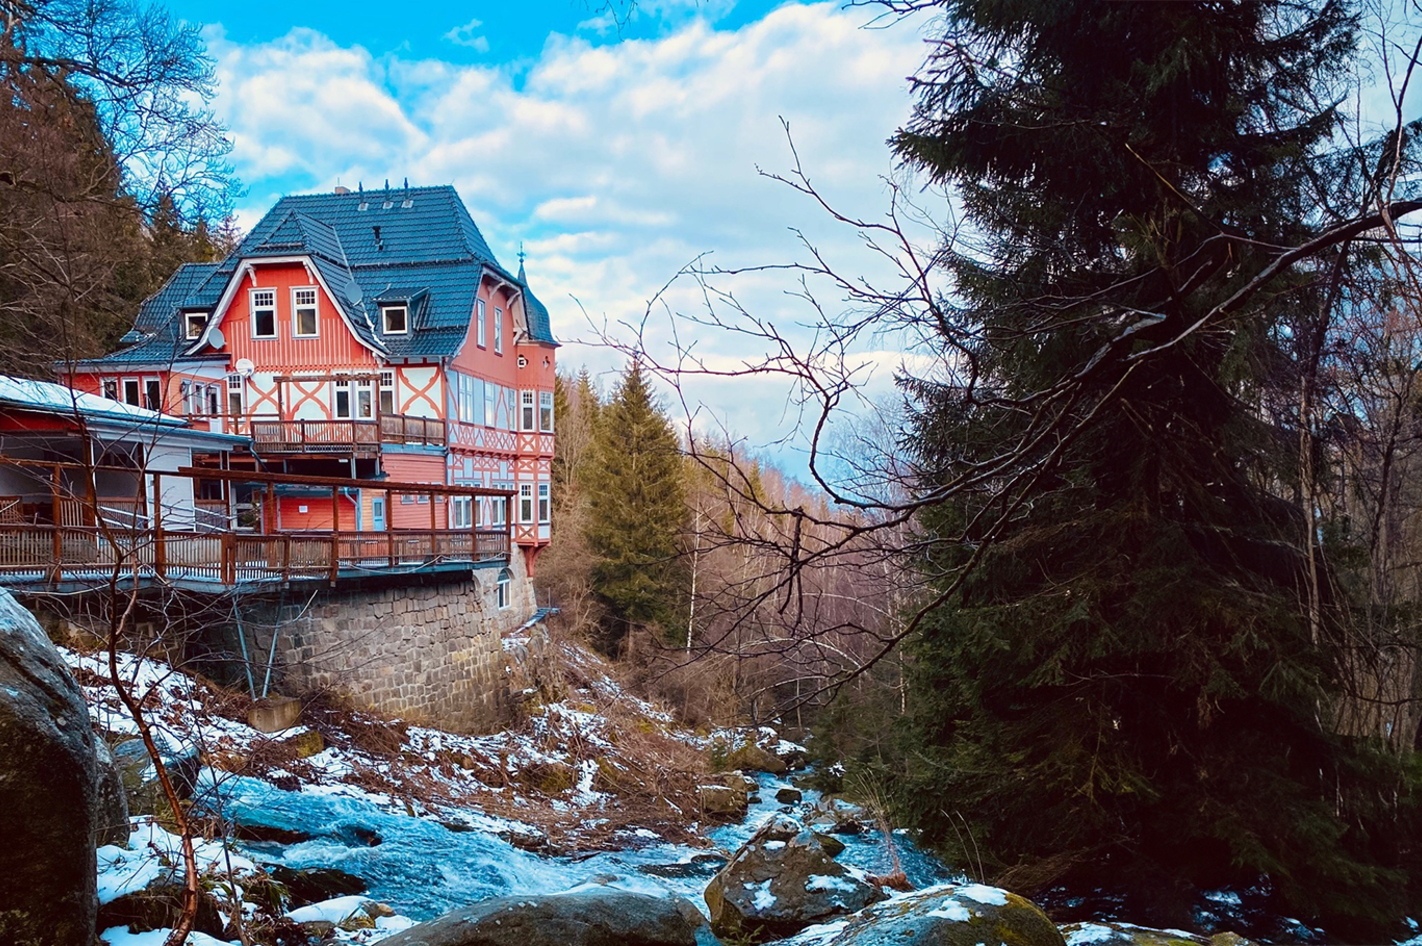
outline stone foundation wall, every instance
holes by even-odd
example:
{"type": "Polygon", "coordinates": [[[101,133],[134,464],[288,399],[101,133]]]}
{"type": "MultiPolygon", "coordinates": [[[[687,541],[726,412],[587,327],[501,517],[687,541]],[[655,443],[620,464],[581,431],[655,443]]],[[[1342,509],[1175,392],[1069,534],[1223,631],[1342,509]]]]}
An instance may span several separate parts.
{"type": "Polygon", "coordinates": [[[459,731],[480,732],[499,728],[509,708],[509,689],[502,635],[523,623],[534,611],[532,588],[517,554],[512,564],[511,603],[501,610],[497,605],[498,569],[476,569],[473,581],[418,585],[392,583],[384,587],[322,592],[309,602],[244,602],[243,617],[253,664],[264,664],[274,628],[277,634],[275,691],[293,695],[320,689],[342,692],[357,705],[413,721],[422,721],[459,731]]]}

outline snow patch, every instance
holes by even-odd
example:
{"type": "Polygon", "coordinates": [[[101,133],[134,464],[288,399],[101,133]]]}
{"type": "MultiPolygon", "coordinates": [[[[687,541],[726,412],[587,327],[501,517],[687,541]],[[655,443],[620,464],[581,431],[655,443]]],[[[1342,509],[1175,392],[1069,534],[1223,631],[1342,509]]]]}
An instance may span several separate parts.
{"type": "Polygon", "coordinates": [[[1091,944],[1109,941],[1119,935],[1116,930],[1097,924],[1083,923],[1077,929],[1073,930],[1065,937],[1067,946],[1087,946],[1091,944]]]}
{"type": "Polygon", "coordinates": [[[1000,889],[980,884],[969,884],[955,889],[955,896],[968,899],[985,905],[996,906],[1004,906],[1008,903],[1006,892],[1000,889]]]}

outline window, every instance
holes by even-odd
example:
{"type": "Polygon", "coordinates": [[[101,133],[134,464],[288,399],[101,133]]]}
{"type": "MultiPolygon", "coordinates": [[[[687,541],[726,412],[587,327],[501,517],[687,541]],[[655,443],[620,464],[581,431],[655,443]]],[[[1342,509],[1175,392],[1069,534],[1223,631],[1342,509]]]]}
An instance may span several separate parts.
{"type": "Polygon", "coordinates": [[[494,527],[502,527],[506,525],[507,497],[495,497],[490,502],[490,524],[494,527]]]}
{"type": "Polygon", "coordinates": [[[382,414],[395,414],[395,376],[393,371],[382,371],[379,376],[379,409],[382,414]]]}
{"type": "Polygon", "coordinates": [[[489,382],[484,382],[485,403],[484,408],[484,425],[490,427],[497,427],[497,414],[499,386],[489,382]]]}
{"type": "Polygon", "coordinates": [[[482,348],[487,347],[487,339],[486,306],[484,300],[478,300],[476,310],[476,319],[477,345],[482,348]]]}
{"type": "Polygon", "coordinates": [[[516,405],[517,392],[513,389],[510,388],[502,390],[505,398],[506,412],[505,419],[508,430],[513,431],[517,430],[517,423],[518,419],[516,405]]]}
{"type": "Polygon", "coordinates": [[[535,427],[535,392],[526,390],[520,392],[520,429],[524,431],[533,431],[535,427]]]}
{"type": "Polygon", "coordinates": [[[118,401],[118,384],[117,380],[110,379],[102,381],[102,391],[105,398],[118,401]]]}
{"type": "Polygon", "coordinates": [[[546,433],[553,433],[554,394],[550,391],[540,391],[539,396],[539,431],[546,433]]]}
{"type": "Polygon", "coordinates": [[[238,417],[244,413],[243,402],[243,380],[241,376],[236,374],[230,374],[227,379],[228,401],[228,415],[238,417]]]}
{"type": "Polygon", "coordinates": [[[205,327],[207,318],[206,313],[198,312],[190,312],[185,315],[185,335],[187,339],[192,340],[199,338],[202,334],[205,327]]]}
{"type": "Polygon", "coordinates": [[[519,522],[523,524],[532,523],[534,518],[533,484],[520,484],[519,489],[519,522]]]}
{"type": "Polygon", "coordinates": [[[469,496],[457,496],[451,498],[450,513],[450,529],[472,528],[473,523],[473,498],[469,496]]]}
{"type": "Polygon", "coordinates": [[[549,484],[538,484],[538,522],[541,524],[548,524],[551,518],[550,497],[550,488],[549,484]]]}
{"type": "Polygon", "coordinates": [[[252,334],[254,338],[276,338],[276,309],[275,302],[276,294],[274,289],[252,289],[250,293],[250,303],[252,334]]]}
{"type": "Polygon", "coordinates": [[[205,387],[206,401],[206,414],[214,416],[220,414],[220,397],[219,386],[215,384],[210,384],[205,387]]]}
{"type": "Polygon", "coordinates": [[[334,415],[337,419],[351,419],[351,405],[350,384],[349,380],[339,380],[334,382],[334,397],[333,401],[334,415]]]}
{"type": "Polygon", "coordinates": [[[161,382],[157,379],[145,379],[144,383],[145,389],[145,402],[144,406],[149,410],[158,411],[162,410],[161,382]]]}
{"type": "Polygon", "coordinates": [[[292,290],[293,302],[293,336],[298,337],[315,337],[318,333],[318,324],[317,289],[312,288],[296,288],[292,290]]]}
{"type": "Polygon", "coordinates": [[[355,382],[355,396],[356,418],[364,420],[372,419],[374,415],[374,395],[373,384],[369,379],[355,382]]]}
{"type": "Polygon", "coordinates": [[[136,379],[125,379],[123,382],[123,399],[125,403],[135,406],[141,406],[140,393],[140,382],[136,379]]]}
{"type": "Polygon", "coordinates": [[[382,307],[383,330],[384,334],[408,334],[408,308],[402,305],[382,307]]]}
{"type": "Polygon", "coordinates": [[[500,610],[509,608],[512,602],[511,595],[512,572],[507,567],[500,571],[497,581],[497,606],[500,610]]]}
{"type": "Polygon", "coordinates": [[[501,354],[503,350],[502,328],[503,322],[503,310],[497,307],[494,309],[493,328],[493,349],[496,354],[501,354]]]}

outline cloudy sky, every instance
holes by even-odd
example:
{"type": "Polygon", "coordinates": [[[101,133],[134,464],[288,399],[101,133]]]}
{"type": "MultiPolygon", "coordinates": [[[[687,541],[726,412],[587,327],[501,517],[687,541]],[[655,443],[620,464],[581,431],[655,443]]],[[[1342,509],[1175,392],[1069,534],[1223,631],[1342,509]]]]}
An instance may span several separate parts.
{"type": "MultiPolygon", "coordinates": [[[[886,207],[886,179],[894,170],[885,140],[909,113],[908,79],[923,57],[922,23],[875,20],[875,11],[832,3],[778,3],[767,0],[643,0],[620,28],[590,0],[363,5],[329,0],[227,4],[180,0],[171,6],[181,18],[200,23],[219,72],[216,110],[235,138],[233,164],[246,189],[238,219],[250,225],[282,194],[358,185],[455,184],[502,264],[513,267],[523,247],[530,284],[552,311],[564,365],[586,364],[610,385],[625,357],[593,343],[606,325],[624,342],[630,335],[619,323],[640,323],[651,298],[695,257],[727,268],[799,259],[794,230],[801,230],[847,266],[860,265],[852,230],[834,226],[808,199],[760,174],[792,168],[786,122],[804,167],[829,197],[852,213],[876,217],[886,207]]],[[[770,445],[796,428],[785,385],[762,378],[692,385],[687,396],[702,428],[723,424],[755,446],[770,445]]],[[[810,317],[786,277],[739,281],[749,307],[790,330],[810,317]]],[[[759,353],[745,338],[704,329],[692,333],[699,353],[720,368],[759,353]]],[[[876,370],[871,390],[888,391],[897,353],[888,342],[863,357],[876,370]]],[[[683,278],[666,297],[674,310],[696,311],[696,284],[683,278]]],[[[660,315],[648,327],[651,344],[665,354],[670,328],[660,315]]],[[[796,466],[794,447],[769,447],[786,465],[796,466]]]]}

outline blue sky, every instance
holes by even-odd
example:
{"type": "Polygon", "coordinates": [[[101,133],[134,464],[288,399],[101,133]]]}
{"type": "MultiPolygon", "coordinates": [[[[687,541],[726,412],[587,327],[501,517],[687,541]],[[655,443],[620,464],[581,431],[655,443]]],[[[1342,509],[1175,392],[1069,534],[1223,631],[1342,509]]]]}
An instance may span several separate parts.
{"type": "MultiPolygon", "coordinates": [[[[523,246],[530,284],[550,308],[563,366],[586,365],[609,386],[626,360],[604,338],[630,343],[638,327],[646,348],[664,362],[689,345],[707,368],[731,372],[766,350],[744,335],[682,322],[674,336],[670,313],[705,314],[706,295],[677,271],[698,256],[726,269],[806,259],[802,236],[842,273],[883,276],[884,259],[865,251],[853,228],[835,224],[810,200],[761,172],[786,174],[794,167],[786,123],[805,171],[837,209],[868,221],[883,219],[893,180],[919,192],[894,164],[885,142],[909,114],[908,77],[922,64],[927,17],[886,23],[875,8],[763,0],[643,0],[621,30],[597,12],[598,0],[379,4],[331,0],[170,1],[174,14],[202,26],[217,67],[218,91],[212,107],[233,135],[232,165],[247,189],[238,206],[239,222],[252,224],[281,194],[399,183],[455,185],[502,263],[513,267],[523,246]]],[[[803,477],[806,439],[794,390],[770,376],[693,382],[668,402],[701,431],[729,431],[803,477]]],[[[739,277],[732,283],[737,303],[801,345],[813,344],[816,321],[834,321],[850,307],[841,288],[820,286],[815,310],[784,271],[739,277]]],[[[893,372],[907,360],[902,337],[866,338],[851,354],[860,384],[849,407],[861,414],[892,394],[893,372]]],[[[1366,23],[1366,43],[1410,50],[1418,25],[1407,21],[1404,3],[1386,0],[1366,23]]],[[[1377,68],[1366,91],[1347,105],[1364,117],[1390,113],[1377,68]]],[[[927,193],[923,203],[942,215],[947,202],[927,193]]],[[[1406,112],[1414,118],[1422,98],[1414,89],[1406,112]]],[[[927,248],[937,237],[928,227],[918,232],[927,248]]]]}
{"type": "MultiPolygon", "coordinates": [[[[880,215],[893,165],[885,141],[910,111],[907,81],[924,53],[918,22],[883,28],[874,11],[831,3],[776,3],[763,0],[644,0],[620,31],[587,0],[502,3],[371,5],[327,0],[222,4],[175,0],[174,15],[201,24],[217,66],[218,92],[212,107],[234,136],[233,166],[247,190],[238,205],[238,221],[249,225],[282,194],[352,186],[453,183],[503,264],[511,267],[524,246],[530,283],[551,310],[563,365],[586,364],[610,385],[625,357],[598,344],[604,333],[629,342],[627,323],[642,324],[650,301],[690,261],[704,253],[722,267],[785,262],[801,255],[794,230],[801,231],[857,269],[854,231],[834,226],[810,201],[759,173],[788,171],[792,158],[783,123],[788,121],[803,165],[832,198],[856,214],[880,215]]],[[[684,405],[700,428],[730,430],[797,467],[803,454],[782,443],[800,416],[784,385],[763,379],[692,384],[684,405]]],[[[740,283],[748,307],[794,332],[811,314],[774,279],[740,283]]],[[[694,284],[682,279],[661,295],[645,341],[660,358],[670,355],[667,311],[695,311],[702,300],[694,284]]],[[[734,334],[704,330],[696,339],[698,353],[715,367],[733,367],[757,352],[734,334]]],[[[887,343],[882,350],[860,352],[871,393],[887,394],[899,352],[887,343]]]]}

